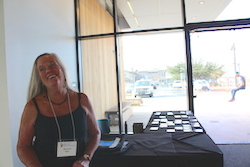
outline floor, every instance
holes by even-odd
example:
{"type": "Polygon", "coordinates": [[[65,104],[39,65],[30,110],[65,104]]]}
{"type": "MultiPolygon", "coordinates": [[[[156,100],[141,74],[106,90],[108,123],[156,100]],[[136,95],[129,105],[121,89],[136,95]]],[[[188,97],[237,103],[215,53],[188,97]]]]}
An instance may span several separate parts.
{"type": "Polygon", "coordinates": [[[250,145],[248,144],[230,144],[224,145],[218,144],[220,145],[216,145],[220,148],[223,153],[224,165],[224,167],[249,167],[250,165],[250,161],[249,157],[250,151],[250,145]]]}

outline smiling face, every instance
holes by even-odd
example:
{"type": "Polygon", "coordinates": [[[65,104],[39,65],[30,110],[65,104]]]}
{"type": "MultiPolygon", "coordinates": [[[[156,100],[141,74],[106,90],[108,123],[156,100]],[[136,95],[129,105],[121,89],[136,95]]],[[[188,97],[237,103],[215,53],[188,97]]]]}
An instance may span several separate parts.
{"type": "Polygon", "coordinates": [[[38,58],[37,63],[37,69],[42,82],[47,89],[61,86],[64,87],[65,85],[65,79],[64,74],[62,69],[54,57],[50,55],[45,55],[38,58]]]}

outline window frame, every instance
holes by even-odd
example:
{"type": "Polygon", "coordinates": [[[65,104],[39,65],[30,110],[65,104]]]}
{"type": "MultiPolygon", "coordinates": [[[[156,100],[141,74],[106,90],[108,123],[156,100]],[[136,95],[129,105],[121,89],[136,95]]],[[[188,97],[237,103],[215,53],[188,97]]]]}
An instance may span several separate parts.
{"type": "Polygon", "coordinates": [[[113,4],[113,11],[114,15],[113,19],[114,27],[114,33],[98,34],[82,36],[80,34],[80,20],[79,15],[80,11],[79,6],[79,0],[74,0],[74,8],[75,14],[74,12],[75,22],[75,39],[76,53],[77,83],[79,92],[83,91],[83,87],[81,82],[83,78],[82,70],[80,62],[81,62],[81,48],[80,46],[81,40],[106,37],[112,36],[114,37],[116,64],[116,70],[117,84],[116,86],[118,101],[117,100],[118,106],[119,128],[120,134],[124,132],[124,126],[122,123],[122,113],[121,89],[119,55],[119,35],[126,35],[138,33],[146,33],[166,31],[179,30],[184,31],[185,35],[186,57],[187,73],[188,95],[188,109],[194,113],[194,99],[195,97],[193,92],[192,73],[192,65],[191,58],[192,60],[190,41],[190,33],[195,32],[208,31],[231,30],[237,29],[250,28],[250,18],[248,19],[227,20],[223,21],[200,22],[198,23],[186,23],[186,13],[185,0],[181,0],[182,7],[183,27],[175,27],[155,29],[140,30],[132,31],[128,31],[124,32],[118,31],[117,12],[117,5],[116,0],[112,0],[113,4]]]}

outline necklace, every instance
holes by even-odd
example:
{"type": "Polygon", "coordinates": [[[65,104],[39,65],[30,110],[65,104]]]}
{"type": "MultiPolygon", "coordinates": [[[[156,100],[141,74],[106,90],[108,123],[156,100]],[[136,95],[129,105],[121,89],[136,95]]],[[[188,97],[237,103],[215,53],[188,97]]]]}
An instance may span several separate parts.
{"type": "MultiPolygon", "coordinates": [[[[56,103],[51,100],[50,100],[52,104],[56,105],[60,105],[64,103],[67,99],[67,95],[66,95],[64,100],[61,102],[60,103],[56,103]]],[[[49,100],[48,95],[47,93],[46,95],[48,100],[49,100]]]]}
{"type": "MultiPolygon", "coordinates": [[[[73,131],[73,135],[74,141],[76,140],[75,133],[75,126],[74,119],[72,114],[71,105],[69,94],[68,92],[66,95],[66,99],[68,99],[68,105],[71,118],[73,131]]],[[[59,138],[59,141],[62,141],[60,126],[55,112],[54,109],[53,104],[52,106],[52,102],[49,96],[47,96],[48,100],[49,100],[50,104],[54,117],[55,121],[57,125],[59,138]]]]}

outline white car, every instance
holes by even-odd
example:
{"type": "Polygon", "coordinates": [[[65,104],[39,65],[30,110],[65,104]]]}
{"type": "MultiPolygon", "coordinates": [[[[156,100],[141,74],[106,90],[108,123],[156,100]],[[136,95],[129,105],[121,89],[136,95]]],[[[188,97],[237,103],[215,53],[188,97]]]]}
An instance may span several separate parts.
{"type": "Polygon", "coordinates": [[[149,80],[138,80],[140,81],[136,81],[134,89],[134,94],[135,98],[137,96],[141,96],[148,95],[150,97],[154,96],[153,95],[153,83],[149,80]]]}
{"type": "Polygon", "coordinates": [[[196,90],[201,91],[199,90],[209,91],[210,89],[210,84],[205,80],[195,80],[193,83],[194,90],[196,90]]]}

